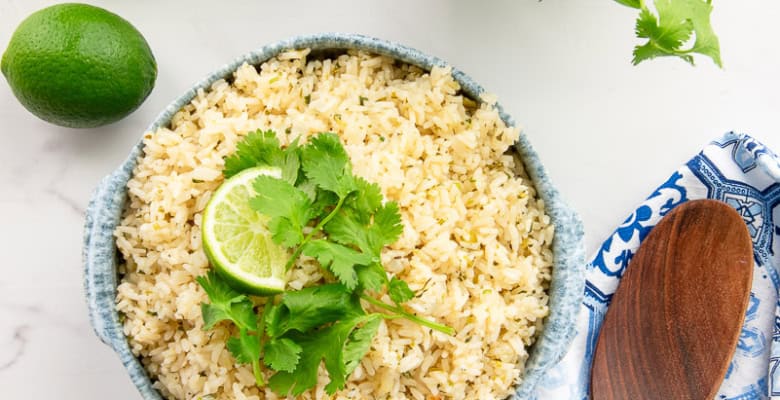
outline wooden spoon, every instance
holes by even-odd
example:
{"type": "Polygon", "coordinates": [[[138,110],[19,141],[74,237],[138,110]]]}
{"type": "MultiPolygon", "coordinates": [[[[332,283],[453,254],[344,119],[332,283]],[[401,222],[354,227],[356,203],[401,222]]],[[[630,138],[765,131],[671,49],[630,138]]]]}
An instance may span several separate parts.
{"type": "Polygon", "coordinates": [[[743,219],[732,207],[714,200],[697,200],[684,203],[667,214],[649,234],[628,266],[606,314],[595,351],[591,377],[591,400],[683,399],[687,400],[712,399],[721,385],[736,346],[747,308],[752,280],[753,264],[752,242],[743,219]]]}

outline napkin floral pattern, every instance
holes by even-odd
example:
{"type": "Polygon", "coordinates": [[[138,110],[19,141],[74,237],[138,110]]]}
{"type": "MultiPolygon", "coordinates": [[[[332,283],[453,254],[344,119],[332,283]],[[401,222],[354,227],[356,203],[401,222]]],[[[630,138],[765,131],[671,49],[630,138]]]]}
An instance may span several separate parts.
{"type": "Polygon", "coordinates": [[[780,303],[777,298],[780,281],[775,255],[780,249],[780,226],[774,224],[780,217],[780,159],[770,150],[750,136],[731,132],[714,141],[676,171],[647,198],[615,231],[602,245],[586,268],[585,295],[576,324],[578,332],[567,354],[560,363],[551,370],[537,388],[534,398],[539,400],[554,399],[588,399],[590,368],[600,327],[611,299],[627,266],[642,241],[663,216],[678,205],[690,200],[709,198],[722,201],[734,207],[743,218],[753,241],[754,253],[754,274],[748,309],[735,354],[716,399],[723,400],[780,399],[780,303]]]}

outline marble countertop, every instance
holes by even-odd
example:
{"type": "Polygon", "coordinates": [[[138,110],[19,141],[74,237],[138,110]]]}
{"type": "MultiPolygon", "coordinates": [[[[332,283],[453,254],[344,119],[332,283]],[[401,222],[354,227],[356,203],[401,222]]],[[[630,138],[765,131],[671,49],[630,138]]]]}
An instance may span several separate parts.
{"type": "MultiPolygon", "coordinates": [[[[0,276],[0,387],[6,399],[136,399],[140,398],[114,354],[95,337],[89,324],[81,284],[81,245],[84,210],[93,187],[123,160],[144,129],[163,107],[205,74],[238,55],[269,42],[299,34],[332,31],[362,33],[403,43],[442,58],[469,74],[500,99],[507,111],[523,126],[561,192],[583,216],[589,254],[657,184],[712,139],[729,130],[746,132],[780,152],[780,54],[776,38],[780,38],[780,3],[772,0],[715,1],[714,25],[721,41],[725,69],[720,70],[703,57],[695,69],[678,60],[661,59],[635,67],[630,64],[635,12],[609,0],[548,1],[510,0],[488,2],[435,0],[378,2],[333,0],[327,2],[187,1],[124,1],[95,0],[90,3],[110,9],[132,22],[147,37],[159,64],[157,86],[142,107],[123,121],[103,128],[79,131],[49,125],[32,116],[17,102],[4,80],[0,84],[0,192],[0,247],[4,256],[0,276]]],[[[0,42],[4,47],[18,23],[33,11],[57,2],[38,0],[0,0],[0,42]]]]}

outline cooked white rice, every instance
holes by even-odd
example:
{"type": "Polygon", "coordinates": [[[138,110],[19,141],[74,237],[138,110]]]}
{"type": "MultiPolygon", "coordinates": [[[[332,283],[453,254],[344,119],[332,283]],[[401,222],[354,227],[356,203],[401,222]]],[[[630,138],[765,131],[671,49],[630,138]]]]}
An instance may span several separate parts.
{"type": "MultiPolygon", "coordinates": [[[[235,72],[233,82],[218,81],[175,115],[171,126],[144,135],[144,152],[128,184],[129,202],[115,236],[123,260],[117,303],[133,353],[139,357],[164,396],[173,399],[278,399],[270,389],[256,387],[250,366],[236,364],[224,343],[232,333],[225,323],[204,332],[199,304],[208,298],[194,279],[210,268],[200,243],[201,213],[214,190],[222,183],[223,158],[231,154],[243,134],[258,129],[274,129],[283,144],[324,131],[338,132],[351,158],[355,173],[380,185],[386,199],[399,202],[404,228],[401,238],[381,254],[386,270],[405,279],[419,295],[407,304],[411,311],[456,329],[454,338],[401,319],[383,321],[366,357],[348,380],[346,388],[331,398],[325,393],[326,373],[321,367],[319,385],[302,398],[371,399],[497,399],[506,397],[521,379],[528,349],[548,312],[547,290],[551,272],[553,227],[520,162],[506,152],[520,133],[504,124],[486,97],[480,106],[462,96],[448,68],[434,68],[430,73],[364,52],[351,52],[334,59],[307,59],[309,50],[284,52],[258,68],[245,64],[235,72]]],[[[304,257],[290,273],[289,287],[295,290],[323,279],[319,265],[304,257]]]]}

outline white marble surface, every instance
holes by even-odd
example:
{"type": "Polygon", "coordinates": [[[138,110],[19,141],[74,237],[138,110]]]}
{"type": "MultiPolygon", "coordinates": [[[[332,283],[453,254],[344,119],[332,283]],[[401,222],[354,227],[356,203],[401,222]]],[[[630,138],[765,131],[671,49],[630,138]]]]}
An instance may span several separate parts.
{"type": "MultiPolygon", "coordinates": [[[[93,335],[82,296],[80,250],[84,208],[97,181],[120,163],[145,127],[164,106],[205,74],[237,55],[270,42],[298,34],[331,31],[358,32],[400,42],[441,57],[466,72],[499,97],[505,107],[525,128],[558,186],[584,218],[589,254],[652,188],[711,139],[728,130],[746,131],[776,150],[780,150],[780,51],[780,3],[774,0],[730,1],[716,0],[713,21],[721,40],[725,69],[719,70],[703,57],[696,69],[676,60],[665,59],[634,67],[629,64],[635,12],[608,0],[513,0],[485,2],[432,0],[281,2],[239,1],[91,1],[129,19],[147,37],[159,63],[157,87],[142,107],[127,119],[107,127],[82,132],[53,126],[32,117],[15,99],[4,80],[0,84],[0,248],[3,254],[0,277],[0,392],[7,399],[135,399],[139,397],[114,354],[93,335]]],[[[17,24],[31,12],[55,2],[38,0],[0,0],[0,45],[5,46],[17,24]]]]}

